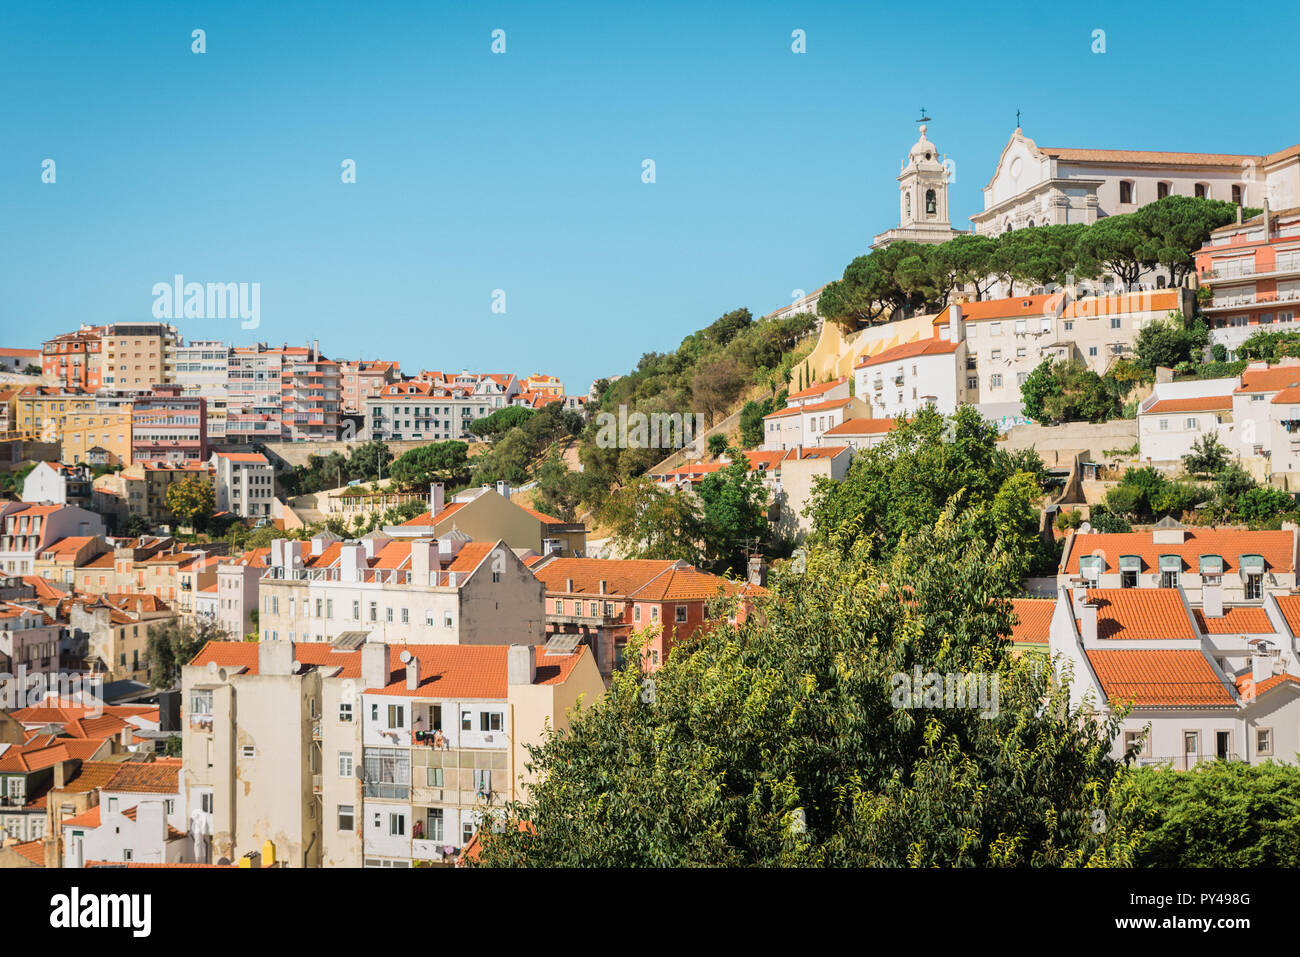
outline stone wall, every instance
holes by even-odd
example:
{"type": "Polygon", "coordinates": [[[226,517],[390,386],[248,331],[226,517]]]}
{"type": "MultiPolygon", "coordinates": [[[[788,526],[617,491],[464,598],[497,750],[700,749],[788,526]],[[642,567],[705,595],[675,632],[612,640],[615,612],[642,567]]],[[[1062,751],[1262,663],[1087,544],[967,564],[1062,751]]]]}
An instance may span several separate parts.
{"type": "Polygon", "coordinates": [[[1083,452],[1090,461],[1106,460],[1105,449],[1125,449],[1137,444],[1137,420],[1115,420],[1103,423],[1069,423],[1053,426],[1035,424],[1015,426],[1000,440],[1000,446],[1008,451],[1034,447],[1047,466],[1069,466],[1076,454],[1083,452]]]}

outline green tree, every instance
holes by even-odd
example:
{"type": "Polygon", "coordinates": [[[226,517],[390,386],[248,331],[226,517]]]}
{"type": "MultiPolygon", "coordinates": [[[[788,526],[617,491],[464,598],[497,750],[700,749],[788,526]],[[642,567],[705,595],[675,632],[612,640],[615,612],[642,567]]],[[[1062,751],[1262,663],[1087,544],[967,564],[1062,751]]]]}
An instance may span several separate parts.
{"type": "Polygon", "coordinates": [[[701,507],[705,561],[716,570],[744,571],[746,564],[746,551],[763,545],[768,540],[769,530],[767,518],[768,494],[760,472],[750,469],[747,458],[739,450],[730,449],[731,463],[705,476],[697,489],[701,507]]]}
{"type": "Polygon", "coordinates": [[[392,462],[390,476],[395,485],[404,490],[424,490],[433,482],[462,483],[469,475],[468,445],[464,442],[455,440],[435,443],[411,449],[392,462]]]}
{"type": "Polygon", "coordinates": [[[1185,277],[1194,267],[1194,255],[1209,238],[1212,231],[1235,220],[1238,207],[1230,202],[1173,194],[1142,207],[1133,214],[1136,228],[1143,237],[1138,247],[1145,267],[1162,266],[1169,272],[1171,286],[1181,286],[1185,277]]]}
{"type": "Polygon", "coordinates": [[[773,403],[770,398],[759,401],[750,400],[742,407],[739,424],[741,444],[748,449],[756,448],[762,445],[764,441],[764,417],[773,411],[773,403]]]}
{"type": "Polygon", "coordinates": [[[641,477],[610,493],[602,509],[602,523],[608,526],[621,554],[629,558],[683,560],[693,564],[701,563],[703,532],[699,507],[692,493],[678,488],[665,488],[646,477],[641,477]]]}
{"type": "Polygon", "coordinates": [[[215,508],[215,495],[212,485],[200,478],[191,476],[174,483],[168,486],[165,499],[167,509],[181,524],[200,529],[211,516],[215,508]]]}
{"type": "Polygon", "coordinates": [[[229,640],[228,634],[211,619],[200,617],[193,619],[170,619],[148,626],[145,658],[150,667],[149,680],[153,687],[167,689],[179,684],[181,667],[189,663],[209,641],[229,640]]]}
{"type": "Polygon", "coordinates": [[[726,436],[720,433],[716,433],[709,436],[708,441],[708,450],[710,455],[715,458],[720,456],[728,449],[726,436]]]}
{"type": "Polygon", "coordinates": [[[745,383],[745,377],[738,361],[728,356],[704,361],[697,366],[691,385],[692,393],[697,403],[708,414],[708,421],[711,426],[718,414],[725,413],[738,396],[745,383]]]}
{"type": "Polygon", "coordinates": [[[369,479],[381,479],[394,458],[384,441],[372,440],[353,450],[345,470],[352,478],[369,479]]]}
{"type": "Polygon", "coordinates": [[[475,435],[483,437],[495,437],[507,432],[514,427],[522,425],[534,415],[534,409],[522,406],[510,406],[497,410],[485,417],[474,421],[468,426],[468,430],[475,435]]]}
{"type": "Polygon", "coordinates": [[[865,544],[848,556],[818,545],[809,554],[806,573],[775,572],[773,599],[739,625],[719,623],[675,647],[666,665],[651,676],[638,672],[636,646],[603,698],[572,713],[570,727],[529,748],[535,781],[525,801],[507,805],[505,827],[482,835],[485,866],[886,866],[1130,866],[1135,844],[1133,786],[1109,752],[1119,719],[1096,721],[1070,709],[1067,690],[1043,668],[1010,655],[1011,595],[1019,589],[1019,568],[953,503],[929,526],[918,527],[886,562],[878,561],[865,544]],[[927,673],[998,674],[997,709],[924,706],[907,685],[927,673]]]}
{"type": "Polygon", "coordinates": [[[753,318],[748,308],[741,308],[724,314],[705,330],[705,335],[719,346],[725,346],[735,339],[739,334],[753,324],[753,318]]]}
{"type": "Polygon", "coordinates": [[[1132,772],[1145,810],[1143,830],[1137,845],[1135,865],[1143,867],[1254,868],[1300,868],[1300,766],[1271,763],[1255,766],[1229,761],[1204,762],[1187,771],[1144,768],[1132,772]]]}
{"type": "Polygon", "coordinates": [[[994,238],[973,234],[962,234],[936,247],[937,255],[945,260],[947,268],[951,270],[957,284],[972,285],[977,299],[982,298],[987,291],[990,276],[994,273],[993,263],[997,242],[994,238]]]}
{"type": "Polygon", "coordinates": [[[1217,474],[1225,468],[1230,461],[1230,453],[1215,433],[1208,433],[1193,441],[1190,452],[1182,457],[1184,468],[1190,474],[1200,477],[1209,477],[1217,474]]]}
{"type": "Polygon", "coordinates": [[[1140,329],[1135,344],[1135,363],[1143,369],[1151,370],[1159,366],[1173,368],[1183,363],[1200,361],[1208,339],[1208,328],[1198,320],[1189,327],[1179,312],[1171,312],[1165,319],[1149,322],[1140,329]]]}
{"type": "Polygon", "coordinates": [[[1132,214],[1110,215],[1091,225],[1079,238],[1075,248],[1080,275],[1095,276],[1104,270],[1114,274],[1125,287],[1136,285],[1144,269],[1143,243],[1147,239],[1132,214]]]}

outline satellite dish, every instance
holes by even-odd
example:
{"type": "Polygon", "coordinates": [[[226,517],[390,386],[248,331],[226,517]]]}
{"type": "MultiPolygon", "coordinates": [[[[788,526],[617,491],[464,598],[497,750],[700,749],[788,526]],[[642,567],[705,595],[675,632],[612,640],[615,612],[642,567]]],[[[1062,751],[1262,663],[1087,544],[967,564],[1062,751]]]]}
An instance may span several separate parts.
{"type": "Polygon", "coordinates": [[[215,661],[211,661],[208,666],[208,670],[210,674],[216,674],[218,670],[218,666],[215,661]]]}
{"type": "Polygon", "coordinates": [[[1092,530],[1091,524],[1085,521],[1080,526],[1078,530],[1080,534],[1086,534],[1091,532],[1092,530]]]}
{"type": "Polygon", "coordinates": [[[411,653],[407,650],[403,650],[399,656],[402,663],[405,664],[409,663],[412,657],[411,653]]]}

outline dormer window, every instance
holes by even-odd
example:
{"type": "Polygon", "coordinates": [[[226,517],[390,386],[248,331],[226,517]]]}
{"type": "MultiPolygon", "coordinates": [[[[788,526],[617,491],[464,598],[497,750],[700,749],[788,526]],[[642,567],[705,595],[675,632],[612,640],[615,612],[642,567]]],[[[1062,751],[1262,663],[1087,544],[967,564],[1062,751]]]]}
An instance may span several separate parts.
{"type": "Polygon", "coordinates": [[[1182,567],[1182,558],[1177,555],[1162,555],[1159,560],[1160,580],[1160,588],[1174,588],[1179,587],[1182,567]]]}
{"type": "Polygon", "coordinates": [[[1240,555],[1240,575],[1243,583],[1244,595],[1245,600],[1258,600],[1263,598],[1262,590],[1263,578],[1265,571],[1265,563],[1262,555],[1240,555]]]}
{"type": "Polygon", "coordinates": [[[1079,564],[1082,577],[1095,586],[1104,567],[1104,559],[1098,555],[1090,555],[1086,556],[1081,556],[1079,564]]]}
{"type": "Polygon", "coordinates": [[[1119,564],[1121,583],[1121,588],[1133,588],[1138,586],[1138,578],[1141,568],[1141,557],[1134,555],[1120,556],[1119,564]]]}
{"type": "Polygon", "coordinates": [[[1221,584],[1224,565],[1222,557],[1217,555],[1202,555],[1199,559],[1199,571],[1203,584],[1221,584]]]}

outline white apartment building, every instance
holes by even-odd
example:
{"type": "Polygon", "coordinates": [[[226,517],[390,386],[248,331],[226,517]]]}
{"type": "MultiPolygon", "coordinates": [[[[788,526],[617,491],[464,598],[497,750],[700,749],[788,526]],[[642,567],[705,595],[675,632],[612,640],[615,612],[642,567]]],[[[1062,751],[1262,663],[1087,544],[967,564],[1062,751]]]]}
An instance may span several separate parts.
{"type": "Polygon", "coordinates": [[[393,644],[504,644],[544,634],[544,588],[504,541],[472,542],[455,533],[435,539],[395,540],[382,533],[372,533],[359,541],[337,542],[312,555],[299,540],[273,541],[265,570],[259,582],[259,623],[262,641],[329,642],[348,632],[366,630],[372,641],[393,644]]]}
{"type": "Polygon", "coordinates": [[[275,499],[274,469],[261,453],[232,453],[214,452],[209,462],[214,470],[216,509],[229,511],[242,517],[271,517],[272,503],[275,499]]]}
{"type": "Polygon", "coordinates": [[[966,346],[962,341],[938,337],[938,328],[934,338],[902,344],[872,355],[863,355],[855,364],[856,395],[867,404],[867,414],[849,417],[891,418],[908,416],[929,405],[945,415],[954,413],[958,405],[967,402],[965,389],[960,380],[960,371],[965,364],[966,346]]]}
{"type": "Polygon", "coordinates": [[[468,428],[471,423],[507,406],[522,391],[515,375],[482,374],[465,372],[454,376],[425,372],[415,379],[390,384],[365,399],[365,428],[370,438],[377,440],[421,440],[438,441],[473,438],[468,428]]]}
{"type": "Polygon", "coordinates": [[[36,556],[61,538],[102,536],[105,531],[101,517],[94,512],[78,507],[59,505],[37,505],[21,502],[11,502],[0,505],[0,568],[6,575],[27,575],[32,573],[36,556]]]}
{"type": "Polygon", "coordinates": [[[812,386],[787,396],[787,408],[774,412],[764,417],[764,451],[775,451],[791,449],[818,444],[822,434],[852,418],[868,415],[866,404],[851,396],[852,386],[847,376],[812,386]]]}
{"type": "Polygon", "coordinates": [[[97,805],[78,815],[61,820],[63,843],[63,867],[83,867],[89,862],[112,863],[178,863],[194,861],[194,846],[186,813],[186,800],[179,759],[159,758],[148,762],[127,762],[100,788],[97,805]]]}
{"type": "Polygon", "coordinates": [[[228,385],[230,347],[218,340],[192,340],[176,348],[176,383],[181,385],[183,394],[199,396],[206,400],[207,423],[207,435],[210,442],[220,444],[226,440],[226,419],[229,395],[228,385]]]}
{"type": "Polygon", "coordinates": [[[1228,605],[1218,584],[1204,584],[1199,605],[1179,586],[1157,589],[1061,587],[1050,626],[1049,649],[1060,673],[1071,675],[1070,700],[1075,707],[1087,703],[1104,711],[1116,702],[1133,704],[1113,743],[1112,755],[1119,759],[1132,750],[1139,765],[1161,765],[1184,771],[1208,760],[1238,761],[1256,765],[1272,761],[1294,764],[1300,751],[1300,666],[1296,625],[1300,620],[1300,596],[1273,592],[1247,605],[1228,605]]]}
{"type": "Polygon", "coordinates": [[[27,502],[65,505],[70,504],[88,504],[90,500],[91,476],[89,468],[82,466],[69,466],[61,463],[41,461],[24,478],[22,499],[27,502]]]}
{"type": "Polygon", "coordinates": [[[1236,378],[1155,383],[1153,393],[1138,406],[1137,418],[1140,457],[1147,463],[1165,467],[1181,467],[1181,458],[1191,450],[1193,443],[1208,434],[1213,434],[1229,449],[1241,455],[1251,455],[1251,450],[1236,447],[1233,425],[1234,392],[1240,380],[1236,378]]]}

